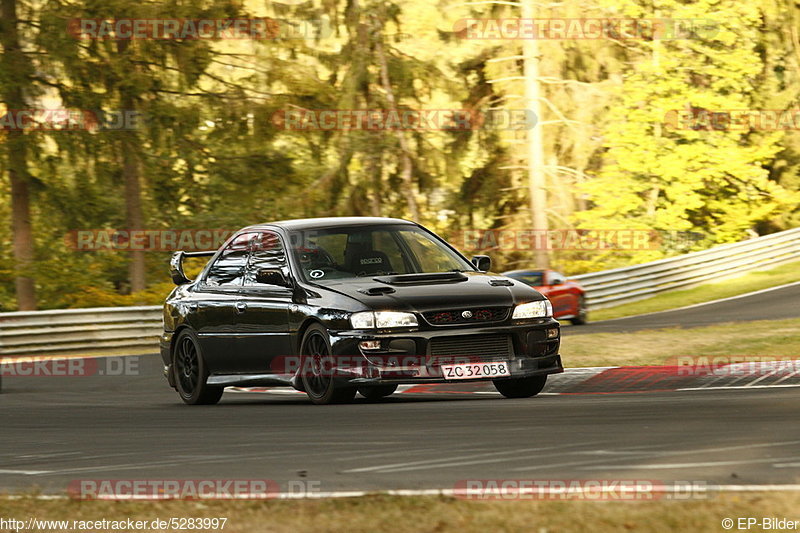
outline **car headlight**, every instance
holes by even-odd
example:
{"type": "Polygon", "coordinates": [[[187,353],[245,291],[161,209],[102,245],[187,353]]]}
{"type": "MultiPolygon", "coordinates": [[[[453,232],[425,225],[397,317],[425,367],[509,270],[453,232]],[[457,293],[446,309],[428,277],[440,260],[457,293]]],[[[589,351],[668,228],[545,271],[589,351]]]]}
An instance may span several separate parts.
{"type": "Polygon", "coordinates": [[[512,317],[514,319],[524,319],[553,316],[552,303],[547,299],[521,304],[515,307],[512,317]]]}
{"type": "Polygon", "coordinates": [[[373,312],[363,312],[353,313],[350,318],[353,328],[358,329],[377,329],[403,327],[414,327],[418,326],[418,322],[414,313],[404,312],[383,311],[373,312]]]}

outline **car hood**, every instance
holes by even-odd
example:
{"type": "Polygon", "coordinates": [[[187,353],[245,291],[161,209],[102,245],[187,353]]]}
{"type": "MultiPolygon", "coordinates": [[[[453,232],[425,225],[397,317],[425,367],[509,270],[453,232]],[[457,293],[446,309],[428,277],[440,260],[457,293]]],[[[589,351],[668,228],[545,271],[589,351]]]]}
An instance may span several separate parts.
{"type": "Polygon", "coordinates": [[[368,278],[349,279],[325,284],[319,287],[350,297],[362,303],[368,308],[375,310],[397,310],[423,312],[437,310],[482,307],[510,307],[518,303],[545,299],[540,293],[521,282],[493,274],[477,272],[467,272],[455,274],[405,276],[376,276],[368,278]]]}

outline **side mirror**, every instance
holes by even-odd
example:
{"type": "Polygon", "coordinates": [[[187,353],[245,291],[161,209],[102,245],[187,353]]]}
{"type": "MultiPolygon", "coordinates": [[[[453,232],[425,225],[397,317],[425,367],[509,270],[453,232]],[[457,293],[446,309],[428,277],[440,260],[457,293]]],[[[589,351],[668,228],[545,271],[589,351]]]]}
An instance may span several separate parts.
{"type": "Polygon", "coordinates": [[[181,285],[189,283],[193,281],[185,275],[183,268],[183,260],[185,252],[179,251],[173,254],[170,261],[170,275],[172,280],[175,285],[181,285]]]}
{"type": "Polygon", "coordinates": [[[291,287],[291,283],[283,273],[281,269],[273,268],[264,268],[257,270],[255,277],[256,283],[286,287],[291,287]]]}
{"type": "Polygon", "coordinates": [[[471,261],[480,272],[486,272],[490,271],[491,267],[491,260],[489,256],[485,255],[478,255],[472,257],[471,261]]]}

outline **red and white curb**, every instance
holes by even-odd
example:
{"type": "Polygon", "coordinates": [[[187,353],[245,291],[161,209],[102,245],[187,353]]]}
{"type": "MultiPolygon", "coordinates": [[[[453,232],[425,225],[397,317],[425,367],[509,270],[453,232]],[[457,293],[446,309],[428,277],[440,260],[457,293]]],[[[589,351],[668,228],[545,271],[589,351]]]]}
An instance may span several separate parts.
{"type": "MultiPolygon", "coordinates": [[[[733,363],[701,368],[675,365],[653,366],[590,367],[568,369],[563,373],[549,376],[543,395],[636,393],[652,392],[775,388],[800,386],[800,360],[784,360],[753,363],[733,363]]],[[[406,394],[484,394],[499,395],[490,382],[401,385],[396,392],[406,394]]],[[[229,387],[227,391],[241,393],[304,394],[299,391],[284,388],[256,387],[229,387]]]]}

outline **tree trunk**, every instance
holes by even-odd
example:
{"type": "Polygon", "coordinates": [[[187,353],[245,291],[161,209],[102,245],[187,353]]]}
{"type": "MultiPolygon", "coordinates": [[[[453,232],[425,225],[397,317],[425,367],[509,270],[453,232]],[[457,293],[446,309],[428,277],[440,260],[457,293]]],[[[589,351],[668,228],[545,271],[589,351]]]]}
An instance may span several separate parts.
{"type": "MultiPolygon", "coordinates": [[[[140,170],[138,158],[138,144],[135,131],[121,131],[122,172],[124,183],[124,196],[126,212],[126,231],[144,230],[144,219],[142,209],[140,170]]],[[[132,250],[128,270],[128,277],[131,293],[146,289],[146,275],[145,250],[132,250]]],[[[127,88],[123,87],[120,90],[120,103],[124,112],[136,112],[136,103],[134,98],[127,88]]],[[[128,41],[118,41],[118,52],[123,55],[128,47],[128,41]]]]}
{"type": "MultiPolygon", "coordinates": [[[[19,310],[36,310],[36,300],[34,280],[31,274],[34,257],[34,246],[30,208],[30,195],[27,156],[27,139],[22,129],[10,129],[7,134],[6,151],[10,182],[12,211],[11,219],[17,305],[19,310]]],[[[0,63],[6,74],[2,97],[8,111],[26,109],[23,89],[28,82],[29,63],[20,47],[17,26],[18,22],[16,0],[0,0],[0,43],[4,49],[0,63]]]]}
{"type": "MultiPolygon", "coordinates": [[[[536,119],[534,126],[529,130],[527,139],[528,159],[529,197],[532,224],[535,231],[540,231],[546,236],[548,228],[546,182],[544,170],[544,151],[541,119],[539,67],[540,55],[537,39],[524,39],[523,44],[523,56],[525,87],[525,95],[528,109],[532,111],[536,119]]],[[[543,241],[544,247],[537,246],[534,252],[534,265],[540,269],[548,269],[550,265],[549,241],[546,237],[543,241]]],[[[521,6],[522,18],[526,20],[534,19],[536,14],[534,3],[530,0],[523,0],[521,6]]]]}
{"type": "MultiPolygon", "coordinates": [[[[137,147],[133,137],[133,132],[124,132],[121,144],[123,165],[124,192],[126,211],[126,226],[128,231],[140,230],[144,229],[144,224],[142,210],[141,189],[138,160],[135,151],[137,147]]],[[[132,250],[128,270],[130,289],[132,293],[146,289],[145,260],[145,250],[132,250]]]]}
{"type": "MultiPolygon", "coordinates": [[[[404,132],[402,129],[397,129],[396,134],[400,145],[402,170],[401,171],[401,180],[406,189],[405,194],[408,208],[413,221],[420,222],[420,215],[417,202],[417,195],[416,188],[413,181],[412,168],[412,162],[409,145],[404,132]]],[[[386,96],[390,111],[397,112],[397,107],[388,72],[388,64],[384,49],[382,40],[383,36],[381,26],[381,32],[376,36],[375,47],[380,68],[380,74],[382,83],[386,96]]]]}

